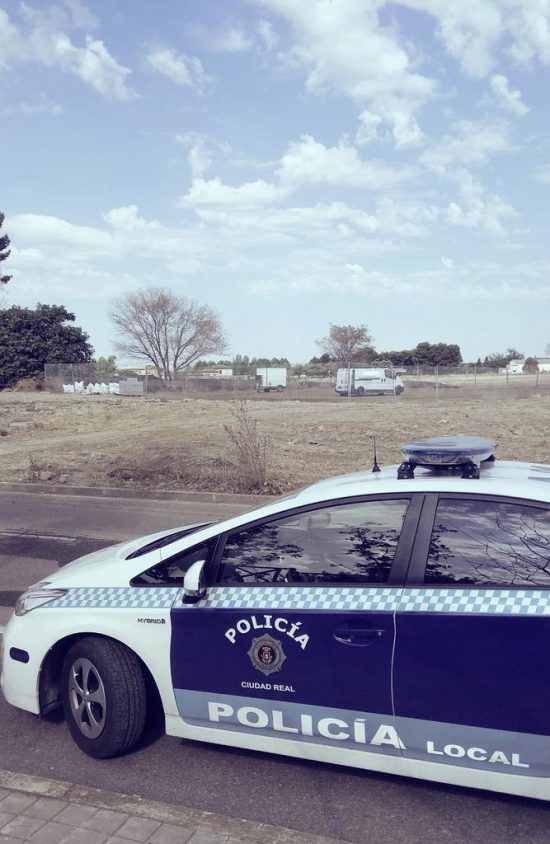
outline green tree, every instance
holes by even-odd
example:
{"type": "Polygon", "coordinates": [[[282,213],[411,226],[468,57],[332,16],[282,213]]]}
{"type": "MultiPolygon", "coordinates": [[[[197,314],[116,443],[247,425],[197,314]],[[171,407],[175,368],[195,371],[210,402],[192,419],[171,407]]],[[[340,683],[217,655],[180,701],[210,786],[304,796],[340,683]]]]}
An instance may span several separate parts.
{"type": "Polygon", "coordinates": [[[92,363],[95,364],[96,375],[96,379],[104,381],[108,378],[115,375],[117,371],[116,360],[115,354],[107,357],[99,357],[97,360],[92,358],[92,363]]]}
{"type": "Polygon", "coordinates": [[[88,342],[88,335],[79,327],[65,324],[75,320],[74,314],[68,312],[64,306],[50,305],[43,305],[39,303],[34,310],[16,306],[0,311],[0,389],[10,386],[25,377],[42,377],[46,363],[73,363],[90,362],[94,350],[88,342]]]}
{"type": "Polygon", "coordinates": [[[110,317],[117,329],[119,339],[115,344],[118,352],[129,359],[148,361],[154,365],[160,378],[165,381],[173,381],[181,370],[188,368],[203,356],[225,352],[227,340],[219,318],[212,308],[185,298],[165,288],[141,288],[136,291],[126,293],[112,301],[110,317]]]}
{"type": "MultiPolygon", "coordinates": [[[[4,261],[9,257],[11,250],[9,249],[10,243],[10,239],[7,234],[3,235],[0,235],[0,263],[4,261]]],[[[8,283],[13,276],[7,275],[0,275],[0,285],[4,285],[8,283]]],[[[1,211],[0,214],[0,230],[4,222],[5,216],[1,211]]]]}
{"type": "Polygon", "coordinates": [[[388,351],[382,351],[377,354],[380,358],[391,362],[393,366],[412,366],[415,364],[414,355],[414,350],[392,350],[388,351]]]}
{"type": "Polygon", "coordinates": [[[316,342],[325,354],[329,355],[330,359],[343,363],[360,359],[364,362],[368,362],[375,354],[371,344],[372,338],[366,325],[355,326],[330,324],[329,335],[316,342]]]}
{"type": "Polygon", "coordinates": [[[493,368],[504,368],[509,364],[511,360],[523,359],[524,355],[513,347],[509,347],[505,353],[492,353],[485,357],[483,362],[485,366],[493,368]]]}
{"type": "Polygon", "coordinates": [[[533,357],[527,357],[524,363],[522,368],[524,373],[535,373],[539,371],[539,364],[537,359],[533,357]]]}
{"type": "Polygon", "coordinates": [[[423,341],[416,346],[412,352],[412,356],[416,364],[433,366],[442,365],[442,366],[457,365],[462,362],[462,358],[459,346],[455,344],[447,344],[443,343],[431,344],[427,341],[423,341]]]}

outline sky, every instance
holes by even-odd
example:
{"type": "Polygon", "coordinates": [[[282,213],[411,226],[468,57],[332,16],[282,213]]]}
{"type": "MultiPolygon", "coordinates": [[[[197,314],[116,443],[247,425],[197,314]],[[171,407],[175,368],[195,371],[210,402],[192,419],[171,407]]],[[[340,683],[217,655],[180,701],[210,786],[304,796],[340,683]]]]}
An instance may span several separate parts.
{"type": "Polygon", "coordinates": [[[550,0],[269,0],[59,0],[55,2],[0,0],[0,209],[7,215],[1,232],[10,235],[13,253],[1,268],[14,276],[0,297],[0,307],[63,304],[73,313],[99,356],[114,354],[116,337],[109,315],[114,298],[142,287],[164,287],[215,309],[229,338],[225,356],[286,357],[295,364],[322,353],[317,341],[328,335],[330,325],[367,325],[377,350],[408,349],[423,341],[459,344],[465,362],[513,347],[527,355],[541,355],[550,341],[550,0]]]}

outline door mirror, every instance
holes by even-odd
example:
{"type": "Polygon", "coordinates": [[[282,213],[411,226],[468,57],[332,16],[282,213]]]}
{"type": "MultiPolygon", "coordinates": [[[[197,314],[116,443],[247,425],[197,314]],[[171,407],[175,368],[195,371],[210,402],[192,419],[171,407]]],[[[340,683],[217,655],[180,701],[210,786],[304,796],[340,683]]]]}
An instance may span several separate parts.
{"type": "Polygon", "coordinates": [[[206,579],[205,572],[206,560],[200,560],[193,563],[185,574],[183,587],[184,591],[183,598],[183,603],[197,603],[206,593],[206,579]]]}

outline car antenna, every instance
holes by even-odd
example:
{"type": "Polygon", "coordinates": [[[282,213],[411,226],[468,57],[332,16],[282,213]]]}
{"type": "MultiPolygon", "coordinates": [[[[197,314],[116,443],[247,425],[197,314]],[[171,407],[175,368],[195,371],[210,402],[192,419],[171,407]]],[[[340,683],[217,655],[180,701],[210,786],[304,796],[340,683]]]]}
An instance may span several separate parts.
{"type": "Polygon", "coordinates": [[[375,473],[380,472],[381,470],[377,462],[376,447],[376,440],[374,435],[372,435],[373,443],[373,463],[372,472],[375,473]]]}

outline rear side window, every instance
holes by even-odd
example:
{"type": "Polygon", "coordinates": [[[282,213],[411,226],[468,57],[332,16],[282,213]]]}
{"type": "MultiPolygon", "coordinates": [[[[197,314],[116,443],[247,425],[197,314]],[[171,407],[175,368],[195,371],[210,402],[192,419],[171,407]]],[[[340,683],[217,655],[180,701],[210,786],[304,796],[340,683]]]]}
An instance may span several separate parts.
{"type": "Polygon", "coordinates": [[[550,510],[521,503],[497,502],[480,499],[476,500],[441,499],[437,508],[424,581],[429,584],[447,584],[503,587],[550,586],[550,510]]]}
{"type": "Polygon", "coordinates": [[[223,551],[218,580],[224,583],[263,584],[268,583],[387,583],[409,501],[389,499],[326,507],[258,525],[229,535],[223,551]]]}

